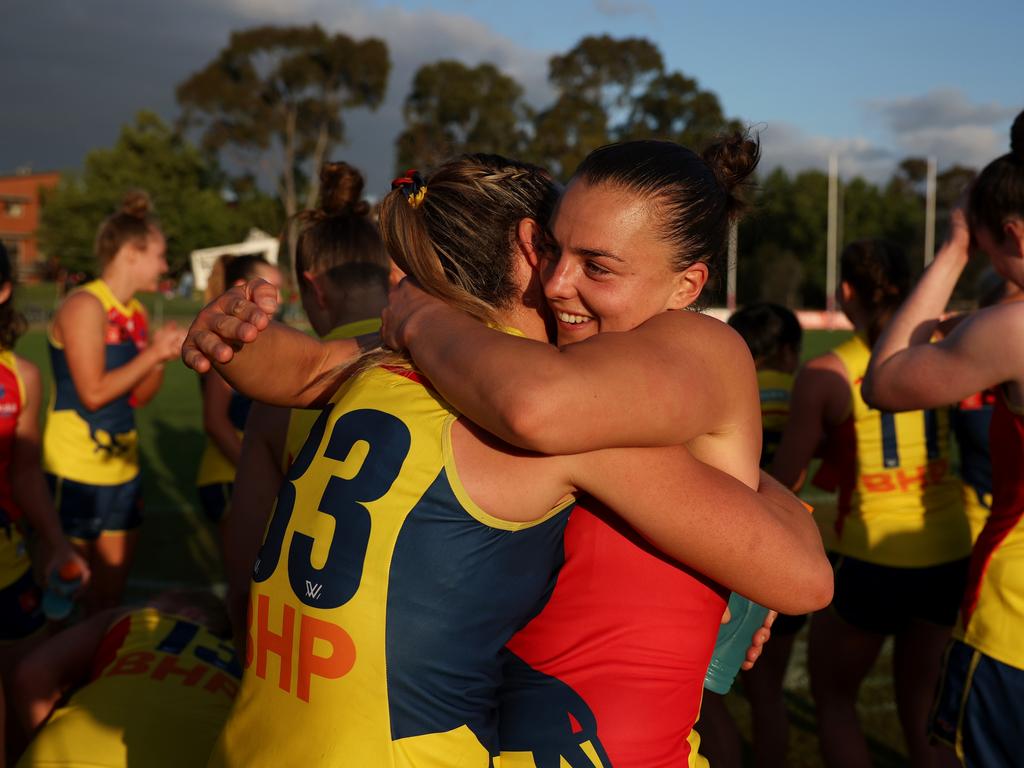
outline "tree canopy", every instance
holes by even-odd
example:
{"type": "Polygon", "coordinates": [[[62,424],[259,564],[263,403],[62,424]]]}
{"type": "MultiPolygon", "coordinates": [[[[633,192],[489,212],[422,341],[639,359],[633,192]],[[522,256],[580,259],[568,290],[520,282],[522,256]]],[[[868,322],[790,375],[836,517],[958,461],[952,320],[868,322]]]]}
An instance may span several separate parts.
{"type": "Polygon", "coordinates": [[[97,272],[92,245],[100,222],[118,209],[127,190],[142,188],[149,194],[167,241],[167,258],[172,272],[183,268],[192,249],[242,240],[250,227],[256,226],[277,233],[283,219],[277,202],[249,184],[236,184],[233,190],[221,172],[194,147],[151,112],[140,112],[133,123],[124,126],[113,148],[92,150],[87,156],[81,173],[65,173],[57,187],[45,196],[39,235],[43,249],[71,271],[97,272]]]}
{"type": "Polygon", "coordinates": [[[328,34],[318,25],[287,27],[264,26],[232,33],[228,45],[209,63],[178,86],[176,97],[183,111],[183,125],[201,130],[203,148],[215,153],[227,149],[256,154],[255,166],[274,177],[285,212],[291,218],[301,205],[308,208],[316,202],[318,169],[332,147],[345,139],[342,110],[360,107],[376,109],[384,97],[391,64],[385,42],[374,37],[358,41],[342,33],[328,34]]]}

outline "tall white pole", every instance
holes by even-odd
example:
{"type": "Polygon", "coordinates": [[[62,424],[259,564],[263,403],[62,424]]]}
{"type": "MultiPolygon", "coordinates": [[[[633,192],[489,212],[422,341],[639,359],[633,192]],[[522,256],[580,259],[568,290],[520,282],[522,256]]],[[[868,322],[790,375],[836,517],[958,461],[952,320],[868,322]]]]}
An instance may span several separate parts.
{"type": "Polygon", "coordinates": [[[937,164],[935,157],[929,157],[927,163],[926,190],[924,265],[928,266],[934,258],[935,244],[935,221],[937,164]]]}
{"type": "Polygon", "coordinates": [[[727,287],[727,309],[731,312],[735,312],[737,305],[737,279],[738,257],[738,223],[734,221],[730,224],[728,244],[727,287]]]}
{"type": "Polygon", "coordinates": [[[835,310],[838,239],[838,158],[836,154],[831,154],[829,158],[828,203],[828,221],[826,267],[826,310],[829,316],[828,321],[831,327],[835,310]]]}

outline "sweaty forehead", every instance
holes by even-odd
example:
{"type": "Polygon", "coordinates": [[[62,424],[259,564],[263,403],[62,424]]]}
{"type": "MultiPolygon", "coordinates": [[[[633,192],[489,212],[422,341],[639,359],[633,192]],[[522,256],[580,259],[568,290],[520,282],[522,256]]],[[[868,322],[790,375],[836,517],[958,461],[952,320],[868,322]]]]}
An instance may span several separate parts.
{"type": "Polygon", "coordinates": [[[552,225],[553,233],[563,247],[603,250],[614,250],[613,245],[620,248],[627,243],[654,237],[657,207],[655,201],[619,186],[604,184],[592,185],[577,179],[570,184],[557,207],[552,225]]]}

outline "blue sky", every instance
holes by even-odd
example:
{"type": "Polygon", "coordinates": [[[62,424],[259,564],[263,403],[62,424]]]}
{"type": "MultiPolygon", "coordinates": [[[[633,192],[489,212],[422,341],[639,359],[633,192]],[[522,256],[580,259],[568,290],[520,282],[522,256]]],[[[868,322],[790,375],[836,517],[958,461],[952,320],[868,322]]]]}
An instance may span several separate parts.
{"type": "Polygon", "coordinates": [[[0,25],[0,49],[5,51],[0,85],[9,112],[0,126],[0,174],[27,163],[38,169],[77,166],[88,149],[113,143],[119,126],[141,108],[152,108],[169,118],[175,117],[173,86],[214,56],[232,29],[263,23],[291,24],[314,21],[357,37],[376,35],[388,40],[394,65],[387,101],[376,113],[354,112],[347,117],[350,144],[333,153],[365,168],[372,190],[383,185],[391,170],[394,137],[401,128],[401,104],[416,66],[445,56],[473,63],[489,59],[520,80],[537,107],[550,98],[545,67],[550,54],[568,51],[584,34],[640,35],[655,41],[671,69],[678,69],[718,94],[728,115],[746,119],[762,130],[765,166],[824,167],[829,152],[839,152],[844,173],[885,179],[899,159],[910,154],[934,154],[942,168],[955,162],[977,166],[1007,149],[1009,121],[1024,107],[1024,55],[1019,36],[1024,24],[1024,1],[994,0],[955,4],[950,2],[737,2],[614,0],[445,0],[390,2],[363,0],[157,0],[131,4],[118,0],[7,0],[0,25]]]}

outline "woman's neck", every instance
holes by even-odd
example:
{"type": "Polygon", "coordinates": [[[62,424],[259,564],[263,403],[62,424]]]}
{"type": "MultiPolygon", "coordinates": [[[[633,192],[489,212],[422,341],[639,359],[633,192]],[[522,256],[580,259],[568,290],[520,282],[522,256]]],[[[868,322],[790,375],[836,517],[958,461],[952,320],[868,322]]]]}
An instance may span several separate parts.
{"type": "Polygon", "coordinates": [[[127,304],[133,297],[136,291],[136,287],[125,271],[117,268],[113,265],[109,265],[101,272],[101,278],[108,287],[116,299],[123,304],[127,304]]]}

